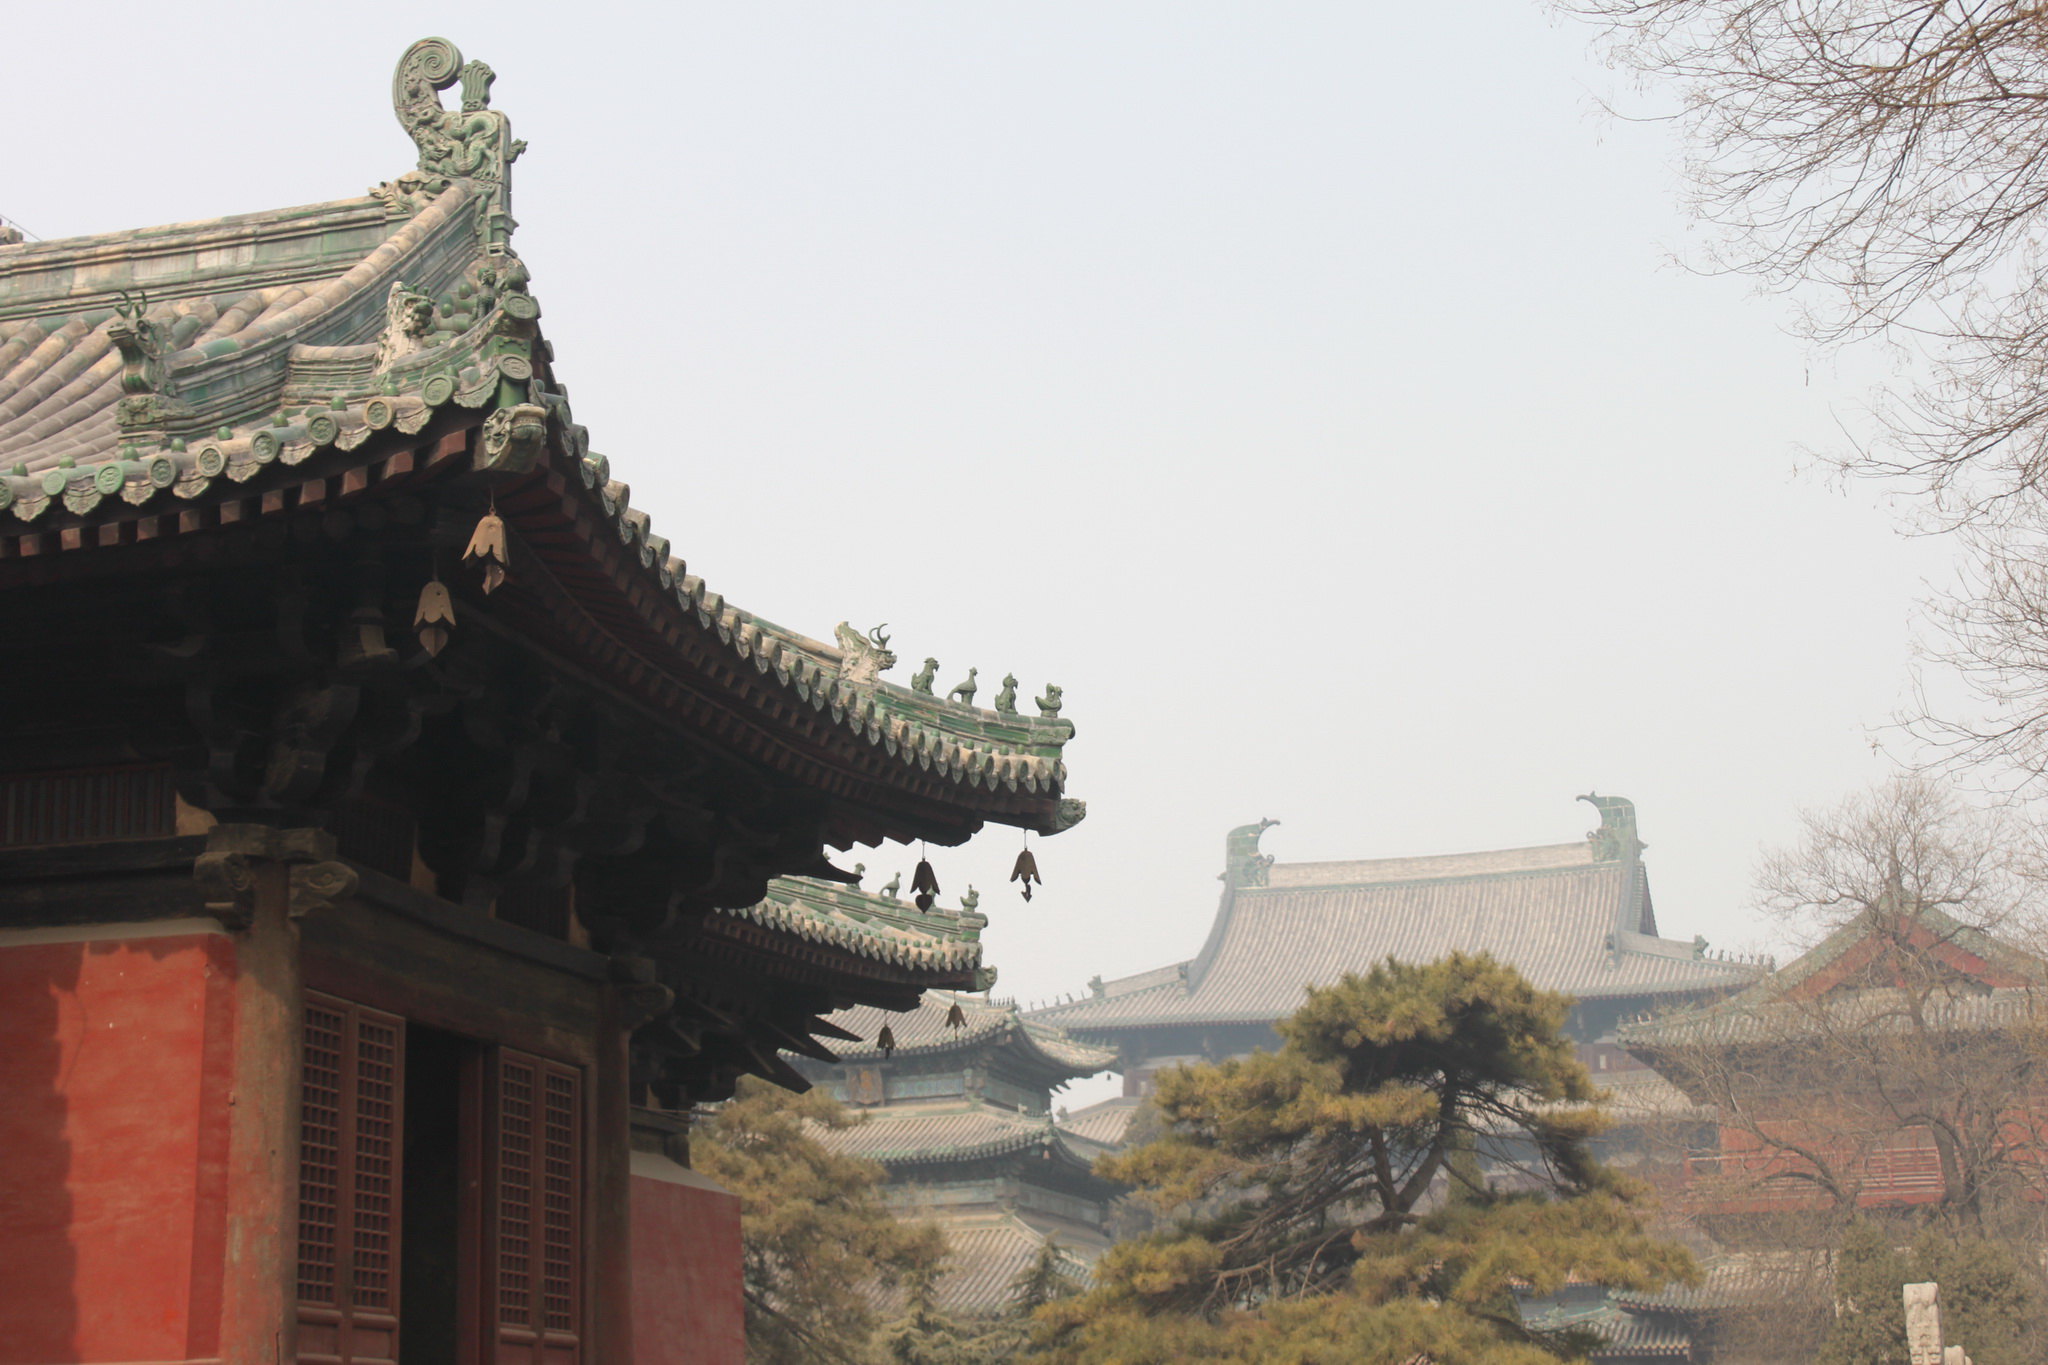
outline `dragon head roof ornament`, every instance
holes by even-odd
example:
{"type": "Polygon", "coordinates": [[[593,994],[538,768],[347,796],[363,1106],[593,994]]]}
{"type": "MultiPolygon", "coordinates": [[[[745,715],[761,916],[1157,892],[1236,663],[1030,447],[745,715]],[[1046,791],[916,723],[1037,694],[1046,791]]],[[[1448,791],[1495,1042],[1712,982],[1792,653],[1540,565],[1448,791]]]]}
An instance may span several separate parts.
{"type": "Polygon", "coordinates": [[[1263,886],[1267,884],[1267,873],[1275,860],[1273,856],[1259,852],[1260,840],[1266,830],[1281,823],[1276,820],[1262,818],[1259,822],[1233,828],[1226,837],[1226,870],[1219,878],[1232,887],[1263,886]]]}
{"type": "Polygon", "coordinates": [[[495,72],[481,60],[465,63],[458,49],[448,40],[436,37],[419,40],[406,50],[393,77],[393,108],[400,122],[419,149],[418,171],[399,178],[399,192],[432,191],[451,178],[472,181],[482,190],[487,202],[482,221],[485,247],[504,247],[515,225],[510,212],[510,167],[527,145],[511,137],[508,116],[488,107],[495,72]],[[462,106],[458,111],[443,108],[438,93],[461,82],[462,106]]]}
{"type": "Polygon", "coordinates": [[[1593,805],[1600,814],[1602,824],[1587,835],[1594,861],[1634,861],[1647,846],[1637,836],[1637,820],[1634,804],[1631,799],[1591,793],[1579,796],[1578,800],[1593,805]]]}

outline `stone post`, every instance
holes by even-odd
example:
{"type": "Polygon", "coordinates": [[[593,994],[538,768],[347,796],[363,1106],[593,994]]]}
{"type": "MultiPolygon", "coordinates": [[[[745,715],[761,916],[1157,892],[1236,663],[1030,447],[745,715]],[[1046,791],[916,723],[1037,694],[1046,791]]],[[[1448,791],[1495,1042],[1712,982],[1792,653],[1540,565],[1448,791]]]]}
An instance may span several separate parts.
{"type": "Polygon", "coordinates": [[[1945,1346],[1938,1299],[1938,1283],[1905,1284],[1903,1292],[1909,1365],[1970,1365],[1962,1346],[1945,1346]]]}

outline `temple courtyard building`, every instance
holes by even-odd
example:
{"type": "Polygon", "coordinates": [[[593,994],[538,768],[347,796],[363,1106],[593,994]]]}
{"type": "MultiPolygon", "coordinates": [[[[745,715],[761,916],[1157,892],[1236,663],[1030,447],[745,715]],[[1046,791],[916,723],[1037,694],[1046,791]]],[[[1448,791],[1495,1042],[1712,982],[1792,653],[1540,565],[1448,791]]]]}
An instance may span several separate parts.
{"type": "Polygon", "coordinates": [[[1761,964],[1710,954],[1704,941],[1662,937],[1631,801],[1589,795],[1601,823],[1583,839],[1552,845],[1434,856],[1285,863],[1259,849],[1272,820],[1239,827],[1228,834],[1221,898],[1206,940],[1193,957],[1113,981],[1094,978],[1080,997],[1032,1011],[1029,1018],[1115,1052],[1125,1094],[1069,1116],[1080,1130],[1114,1143],[1159,1069],[1189,1062],[1216,1061],[1278,1046],[1274,1025],[1300,1007],[1307,989],[1392,959],[1425,963],[1455,950],[1487,952],[1515,967],[1538,986],[1576,998],[1567,1028],[1596,1079],[1623,1094],[1645,1086],[1650,1107],[1659,1107],[1675,1093],[1617,1040],[1621,1025],[1659,1010],[1716,999],[1757,980],[1761,964]]]}
{"type": "Polygon", "coordinates": [[[800,1071],[859,1113],[862,1122],[819,1134],[828,1147],[879,1163],[889,1175],[883,1196],[900,1217],[935,1223],[946,1237],[951,1259],[935,1290],[939,1307],[968,1318],[1001,1316],[1011,1310],[1017,1281],[1049,1244],[1078,1283],[1110,1244],[1111,1205],[1122,1188],[1094,1174],[1092,1162],[1112,1149],[1058,1121],[1051,1092],[1067,1082],[1100,1072],[1115,1063],[1112,1051],[1078,1043],[1055,1029],[1024,1020],[1013,1003],[933,990],[913,1013],[894,1014],[864,1005],[829,1017],[851,1037],[825,1039],[833,1061],[794,1059],[800,1071]]]}
{"type": "MultiPolygon", "coordinates": [[[[418,159],[388,184],[330,203],[63,240],[0,242],[0,681],[11,716],[0,761],[0,1365],[340,1362],[661,1365],[741,1359],[737,1202],[685,1168],[687,1113],[750,1073],[802,1087],[784,1053],[825,1055],[835,1012],[911,1010],[925,990],[985,984],[977,917],[944,911],[882,924],[830,894],[854,878],[833,852],[888,841],[957,845],[991,822],[1051,836],[1082,817],[1067,792],[1057,688],[1028,717],[890,683],[887,637],[841,624],[828,644],[738,607],[691,569],[623,482],[632,465],[673,451],[601,456],[570,402],[527,265],[512,248],[511,167],[525,147],[491,103],[492,69],[431,38],[406,51],[392,82],[393,109],[418,159]]],[[[845,587],[860,571],[841,548],[829,569],[845,587]]]]}

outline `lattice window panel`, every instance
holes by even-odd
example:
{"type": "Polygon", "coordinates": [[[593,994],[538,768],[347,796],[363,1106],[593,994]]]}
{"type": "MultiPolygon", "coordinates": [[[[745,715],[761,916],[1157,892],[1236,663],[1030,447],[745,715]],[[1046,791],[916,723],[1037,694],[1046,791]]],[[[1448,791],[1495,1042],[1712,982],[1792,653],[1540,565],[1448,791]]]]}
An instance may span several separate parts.
{"type": "Polygon", "coordinates": [[[404,1025],[397,1017],[328,997],[308,994],[302,1024],[301,1145],[298,1272],[299,1361],[304,1365],[377,1365],[397,1359],[404,1025]]]}
{"type": "Polygon", "coordinates": [[[0,847],[35,847],[134,839],[165,838],[176,833],[175,797],[171,769],[153,766],[6,775],[0,778],[0,847]]]}
{"type": "Polygon", "coordinates": [[[583,1235],[583,1080],[579,1070],[506,1049],[498,1055],[494,1102],[494,1301],[499,1365],[575,1365],[580,1359],[583,1235]]]}

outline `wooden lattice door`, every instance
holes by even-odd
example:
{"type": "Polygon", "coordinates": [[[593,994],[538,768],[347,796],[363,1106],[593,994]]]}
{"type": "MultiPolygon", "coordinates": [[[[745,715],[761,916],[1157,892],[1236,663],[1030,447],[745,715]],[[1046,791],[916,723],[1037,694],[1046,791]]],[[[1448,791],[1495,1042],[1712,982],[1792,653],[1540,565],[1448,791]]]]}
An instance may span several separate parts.
{"type": "Polygon", "coordinates": [[[487,1149],[491,1157],[490,1308],[495,1365],[579,1365],[581,1358],[583,1219],[583,1095],[579,1070],[503,1048],[498,1053],[490,1100],[487,1149]]]}
{"type": "Polygon", "coordinates": [[[307,996],[302,1039],[301,1141],[298,1280],[299,1361],[304,1365],[390,1365],[398,1358],[400,1203],[405,1040],[403,1019],[326,996],[307,996]]]}

